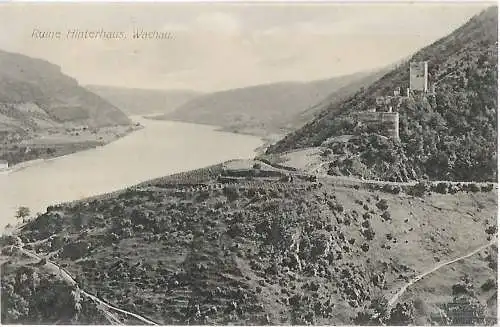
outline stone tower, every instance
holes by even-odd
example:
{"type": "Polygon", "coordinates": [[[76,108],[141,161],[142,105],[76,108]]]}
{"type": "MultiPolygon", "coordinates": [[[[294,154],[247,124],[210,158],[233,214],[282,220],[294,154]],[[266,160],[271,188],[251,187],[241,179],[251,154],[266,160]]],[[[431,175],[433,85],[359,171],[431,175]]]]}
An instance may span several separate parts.
{"type": "Polygon", "coordinates": [[[410,62],[410,90],[413,91],[428,92],[428,63],[426,60],[421,62],[410,62]]]}

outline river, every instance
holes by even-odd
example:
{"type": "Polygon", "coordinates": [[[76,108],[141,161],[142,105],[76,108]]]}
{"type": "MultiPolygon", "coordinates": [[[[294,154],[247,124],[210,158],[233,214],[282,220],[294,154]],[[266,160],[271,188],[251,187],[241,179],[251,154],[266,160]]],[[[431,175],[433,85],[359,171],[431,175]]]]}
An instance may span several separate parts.
{"type": "Polygon", "coordinates": [[[257,137],[218,131],[212,126],[168,121],[150,120],[135,116],[133,120],[142,124],[144,128],[104,146],[49,160],[34,163],[24,168],[0,175],[0,229],[4,228],[7,223],[14,224],[16,211],[19,206],[28,206],[32,213],[45,212],[46,206],[115,191],[151,179],[179,172],[195,169],[232,159],[253,157],[257,148],[262,145],[261,139],[257,137]]]}

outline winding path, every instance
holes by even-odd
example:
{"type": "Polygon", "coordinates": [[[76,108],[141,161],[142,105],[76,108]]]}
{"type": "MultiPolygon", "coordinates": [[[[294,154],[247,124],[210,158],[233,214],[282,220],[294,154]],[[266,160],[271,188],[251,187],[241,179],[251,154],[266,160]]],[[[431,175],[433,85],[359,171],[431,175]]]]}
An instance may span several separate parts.
{"type": "Polygon", "coordinates": [[[485,249],[493,245],[497,244],[497,239],[494,240],[462,256],[446,262],[440,264],[429,270],[422,273],[418,275],[412,279],[402,287],[401,287],[395,295],[390,298],[387,304],[388,311],[398,300],[403,293],[411,286],[428,275],[448,265],[450,265],[456,262],[467,258],[472,256],[485,249]]]}
{"type": "MultiPolygon", "coordinates": [[[[137,314],[124,310],[118,308],[104,301],[80,288],[72,276],[66,271],[62,268],[56,264],[46,259],[46,265],[54,269],[59,271],[63,279],[70,284],[77,287],[77,290],[83,295],[91,299],[96,302],[99,306],[130,316],[143,322],[150,325],[158,325],[157,323],[137,314]]],[[[39,260],[42,260],[43,258],[37,254],[27,250],[22,247],[17,246],[13,245],[12,248],[16,248],[26,255],[39,260]]],[[[117,324],[121,324],[119,320],[113,315],[105,310],[104,311],[106,317],[117,324]]]]}

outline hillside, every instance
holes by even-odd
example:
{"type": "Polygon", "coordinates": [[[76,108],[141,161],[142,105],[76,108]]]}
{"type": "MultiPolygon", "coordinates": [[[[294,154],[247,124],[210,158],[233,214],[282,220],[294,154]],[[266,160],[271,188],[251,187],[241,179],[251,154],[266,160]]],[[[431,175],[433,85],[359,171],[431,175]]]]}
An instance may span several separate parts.
{"type": "Polygon", "coordinates": [[[45,123],[49,126],[60,124],[84,125],[95,127],[130,124],[129,119],[117,108],[79,85],[77,81],[63,74],[59,67],[43,60],[28,57],[23,55],[0,51],[0,110],[2,126],[14,129],[34,128],[38,127],[43,128],[45,123]]]}
{"type": "Polygon", "coordinates": [[[391,71],[370,86],[358,92],[344,101],[330,105],[313,120],[269,148],[267,154],[278,154],[293,150],[321,146],[325,151],[325,161],[330,163],[329,174],[341,174],[340,169],[358,177],[402,180],[426,178],[437,180],[497,180],[497,101],[498,15],[496,7],[492,7],[473,18],[463,26],[413,55],[410,60],[391,71]],[[430,83],[436,83],[435,94],[413,94],[409,97],[401,97],[402,103],[398,109],[400,142],[393,140],[382,140],[374,135],[368,138],[371,131],[355,122],[350,114],[354,111],[364,111],[373,107],[377,96],[391,95],[399,86],[403,91],[409,86],[409,61],[428,61],[430,83]],[[343,135],[352,135],[351,139],[345,143],[334,138],[343,135]]]}
{"type": "Polygon", "coordinates": [[[329,79],[310,82],[285,82],[254,86],[217,92],[200,96],[182,105],[173,112],[162,116],[161,119],[182,121],[220,126],[228,130],[263,136],[271,134],[280,134],[294,129],[313,117],[316,108],[312,106],[338,90],[345,94],[350,94],[363,86],[370,84],[375,73],[364,72],[329,79]]]}
{"type": "Polygon", "coordinates": [[[160,324],[217,324],[272,325],[307,324],[336,325],[361,324],[496,324],[496,278],[497,274],[496,215],[497,190],[490,188],[464,187],[452,194],[425,193],[420,197],[409,195],[407,191],[394,194],[359,185],[346,186],[324,177],[316,182],[297,174],[293,181],[277,181],[279,169],[271,169],[263,163],[245,173],[241,164],[227,169],[221,165],[151,181],[116,193],[48,208],[47,212],[25,225],[16,236],[3,236],[2,241],[2,324],[102,323],[105,317],[112,323],[139,324],[138,320],[129,320],[131,313],[160,324]],[[414,277],[448,261],[468,254],[484,245],[483,250],[469,258],[437,270],[427,278],[409,288],[391,308],[386,301],[414,277]],[[239,182],[227,184],[216,178],[221,174],[241,176],[239,182]],[[381,314],[378,321],[371,319],[373,313],[381,314]],[[87,294],[96,295],[107,307],[87,294]],[[76,276],[77,287],[68,276],[76,276]],[[54,263],[69,273],[65,276],[54,263]]]}
{"type": "Polygon", "coordinates": [[[190,100],[202,94],[201,93],[188,90],[156,90],[144,89],[126,88],[98,85],[86,85],[85,88],[107,100],[115,106],[119,108],[128,115],[140,115],[169,113],[190,100]]]}
{"type": "Polygon", "coordinates": [[[126,115],[117,108],[93,93],[80,86],[76,80],[62,73],[60,67],[43,60],[0,50],[0,159],[6,160],[11,164],[33,159],[53,157],[101,145],[129,132],[132,124],[126,115]]]}

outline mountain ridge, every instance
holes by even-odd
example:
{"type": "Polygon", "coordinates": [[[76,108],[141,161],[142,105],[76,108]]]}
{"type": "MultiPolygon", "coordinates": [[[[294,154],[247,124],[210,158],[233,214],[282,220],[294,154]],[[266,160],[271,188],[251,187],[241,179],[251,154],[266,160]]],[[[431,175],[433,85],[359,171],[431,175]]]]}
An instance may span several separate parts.
{"type": "Polygon", "coordinates": [[[357,72],[349,75],[314,81],[306,82],[295,81],[271,83],[225,90],[199,96],[178,107],[175,111],[155,118],[169,120],[175,120],[219,126],[227,130],[259,135],[278,134],[289,131],[310,119],[311,115],[303,112],[312,110],[311,105],[331,95],[332,90],[343,88],[346,93],[349,88],[354,89],[370,83],[370,77],[377,72],[357,72]]]}

